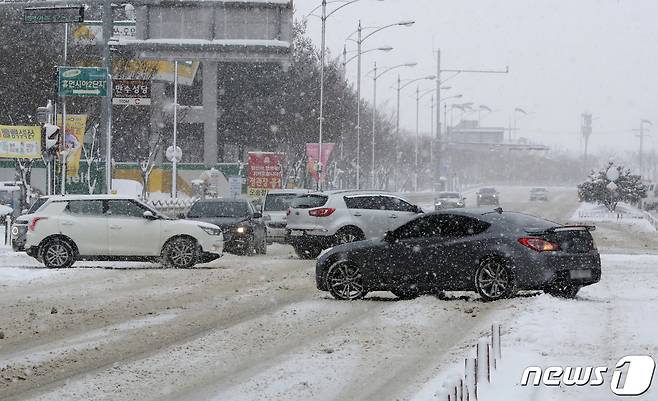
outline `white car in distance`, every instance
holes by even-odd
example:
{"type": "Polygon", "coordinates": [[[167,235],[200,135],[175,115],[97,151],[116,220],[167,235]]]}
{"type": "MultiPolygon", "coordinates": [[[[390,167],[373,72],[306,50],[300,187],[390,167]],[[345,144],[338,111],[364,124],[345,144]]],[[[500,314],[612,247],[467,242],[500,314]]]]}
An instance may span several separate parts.
{"type": "Polygon", "coordinates": [[[198,263],[206,263],[221,257],[223,249],[223,236],[220,228],[212,224],[166,217],[135,198],[109,195],[48,196],[41,206],[30,214],[19,217],[28,222],[25,249],[26,253],[44,263],[47,268],[69,268],[77,260],[112,260],[161,262],[164,266],[178,268],[189,268],[198,263]]]}

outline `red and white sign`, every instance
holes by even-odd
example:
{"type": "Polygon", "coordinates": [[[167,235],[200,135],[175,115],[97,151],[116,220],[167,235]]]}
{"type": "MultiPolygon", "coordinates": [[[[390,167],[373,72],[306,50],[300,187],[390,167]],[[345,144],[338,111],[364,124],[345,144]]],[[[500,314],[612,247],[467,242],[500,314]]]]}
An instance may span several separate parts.
{"type": "Polygon", "coordinates": [[[248,155],[248,181],[247,179],[248,195],[251,197],[257,197],[264,196],[269,190],[282,188],[282,165],[285,159],[285,153],[261,152],[250,152],[248,155]]]}
{"type": "Polygon", "coordinates": [[[308,163],[308,170],[312,177],[317,181],[319,181],[318,167],[318,160],[320,160],[322,165],[322,180],[327,176],[327,164],[334,147],[334,143],[322,143],[322,156],[320,159],[320,147],[318,143],[306,143],[306,152],[308,163]]]}

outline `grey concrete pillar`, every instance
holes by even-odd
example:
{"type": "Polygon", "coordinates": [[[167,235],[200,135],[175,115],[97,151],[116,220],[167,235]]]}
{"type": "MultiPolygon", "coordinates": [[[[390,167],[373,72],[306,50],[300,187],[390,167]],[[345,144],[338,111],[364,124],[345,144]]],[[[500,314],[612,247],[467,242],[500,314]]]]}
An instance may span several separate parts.
{"type": "Polygon", "coordinates": [[[204,137],[204,163],[208,168],[216,165],[218,158],[218,135],[217,131],[218,105],[218,93],[217,89],[218,81],[218,61],[202,61],[203,75],[203,95],[202,103],[203,107],[204,137]]]}

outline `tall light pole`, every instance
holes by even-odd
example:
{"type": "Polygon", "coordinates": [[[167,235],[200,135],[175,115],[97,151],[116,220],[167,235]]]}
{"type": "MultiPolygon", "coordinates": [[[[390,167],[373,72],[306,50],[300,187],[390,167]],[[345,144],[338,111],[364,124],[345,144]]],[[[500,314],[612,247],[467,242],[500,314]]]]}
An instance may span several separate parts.
{"type": "Polygon", "coordinates": [[[373,73],[373,105],[372,128],[371,172],[371,189],[375,189],[375,146],[376,128],[377,106],[377,81],[380,77],[389,72],[399,68],[406,67],[414,67],[418,64],[416,62],[400,64],[384,69],[382,72],[378,73],[377,68],[376,61],[374,64],[374,68],[371,72],[373,73]]]}
{"type": "Polygon", "coordinates": [[[360,121],[361,107],[361,97],[362,53],[363,55],[362,46],[363,42],[377,33],[385,29],[397,26],[412,26],[416,21],[403,21],[379,27],[363,27],[360,19],[359,21],[357,30],[352,33],[347,37],[346,41],[351,41],[357,43],[357,120],[356,127],[357,133],[356,166],[356,189],[360,189],[360,143],[361,125],[360,121]],[[366,35],[363,37],[363,30],[373,30],[366,35]],[[357,34],[357,39],[352,39],[353,34],[357,34]]]}
{"type": "MultiPolygon", "coordinates": [[[[332,1],[322,0],[321,7],[321,51],[320,62],[321,60],[320,75],[320,94],[319,117],[319,131],[318,154],[318,178],[317,189],[322,190],[322,157],[323,135],[324,109],[324,73],[326,46],[326,22],[328,18],[341,9],[360,0],[351,0],[347,1],[337,0],[332,1]],[[327,4],[332,3],[344,3],[328,13],[327,12],[327,4]]],[[[309,15],[311,15],[316,11],[318,7],[314,8],[309,15]]]]}
{"type": "Polygon", "coordinates": [[[643,172],[643,148],[644,136],[646,135],[644,132],[644,125],[647,124],[651,126],[654,124],[650,121],[646,119],[642,119],[640,123],[639,137],[640,141],[639,156],[639,175],[642,176],[643,172]]]}
{"type": "Polygon", "coordinates": [[[516,134],[517,126],[517,114],[527,115],[528,113],[524,110],[518,107],[514,109],[513,118],[514,123],[512,132],[510,134],[510,143],[512,139],[512,137],[516,134]]]}
{"type": "MultiPolygon", "coordinates": [[[[488,70],[466,69],[443,69],[441,65],[441,52],[440,48],[437,52],[437,71],[436,94],[436,99],[441,99],[441,85],[449,79],[462,73],[485,73],[492,74],[509,73],[509,67],[507,67],[503,70],[488,70]],[[452,76],[442,81],[441,74],[444,72],[450,72],[455,74],[452,76]]],[[[441,130],[438,128],[436,137],[439,143],[436,160],[437,160],[437,175],[440,176],[440,161],[442,149],[441,136],[441,130]]],[[[441,126],[440,121],[440,107],[436,107],[436,113],[437,127],[441,126]]]]}
{"type": "MultiPolygon", "coordinates": [[[[396,154],[396,171],[399,166],[398,153],[398,149],[400,137],[400,100],[401,92],[403,89],[416,82],[424,80],[433,80],[437,77],[434,75],[425,76],[406,80],[402,81],[400,76],[398,73],[397,82],[397,90],[396,88],[397,95],[396,104],[397,102],[396,111],[396,144],[395,148],[396,154]],[[404,82],[404,84],[401,83],[404,82]]],[[[396,172],[396,187],[398,184],[398,178],[396,172]]]]}

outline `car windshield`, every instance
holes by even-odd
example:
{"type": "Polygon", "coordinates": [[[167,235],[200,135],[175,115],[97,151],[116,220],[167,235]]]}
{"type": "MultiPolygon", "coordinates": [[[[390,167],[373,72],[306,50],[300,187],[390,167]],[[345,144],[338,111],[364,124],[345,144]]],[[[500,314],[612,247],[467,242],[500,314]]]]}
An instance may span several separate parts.
{"type": "Polygon", "coordinates": [[[41,197],[33,203],[30,207],[28,211],[28,214],[31,214],[37,211],[37,210],[49,199],[45,197],[41,197]]]}
{"type": "Polygon", "coordinates": [[[530,191],[535,192],[545,192],[548,191],[544,188],[534,188],[530,191]]]}
{"type": "Polygon", "coordinates": [[[439,198],[455,199],[459,199],[460,197],[459,193],[451,192],[444,192],[439,194],[439,198]]]}
{"type": "Polygon", "coordinates": [[[291,200],[295,198],[297,195],[293,193],[283,193],[279,194],[270,194],[266,195],[264,205],[264,211],[283,211],[287,210],[290,206],[291,200]]]}
{"type": "Polygon", "coordinates": [[[242,201],[199,201],[192,206],[188,214],[188,217],[193,218],[198,218],[237,217],[244,217],[249,215],[249,208],[247,203],[242,201]]]}
{"type": "Polygon", "coordinates": [[[478,192],[485,194],[495,194],[497,192],[495,188],[483,188],[478,192]]]}

